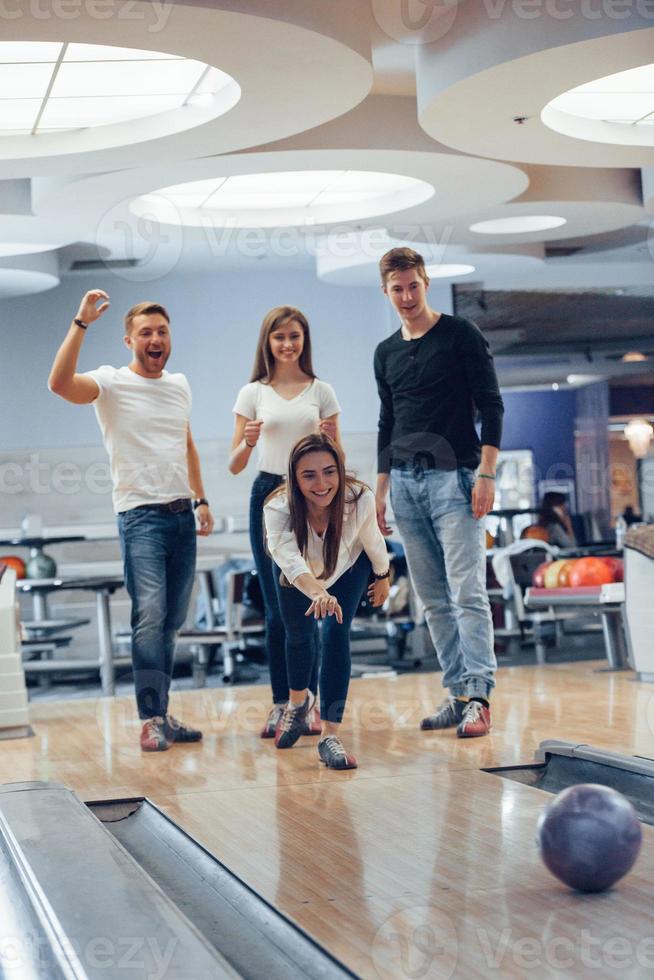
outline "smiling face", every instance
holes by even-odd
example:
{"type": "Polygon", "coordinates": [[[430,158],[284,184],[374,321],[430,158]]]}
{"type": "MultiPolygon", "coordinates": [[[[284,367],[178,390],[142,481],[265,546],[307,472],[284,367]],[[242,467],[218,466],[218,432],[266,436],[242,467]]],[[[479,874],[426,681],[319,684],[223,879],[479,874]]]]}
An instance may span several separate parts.
{"type": "Polygon", "coordinates": [[[131,322],[131,329],[124,339],[127,346],[131,349],[133,354],[132,369],[141,376],[151,378],[156,378],[160,377],[171,352],[171,340],[169,324],[165,317],[157,312],[150,314],[141,314],[134,316],[131,322]]]}
{"type": "Polygon", "coordinates": [[[298,320],[290,319],[281,325],[274,328],[269,334],[268,341],[271,354],[276,364],[288,364],[299,361],[304,347],[304,331],[298,320]]]}
{"type": "Polygon", "coordinates": [[[387,275],[383,289],[401,318],[404,322],[411,322],[429,313],[427,301],[427,290],[428,284],[417,269],[408,269],[391,272],[387,275]]]}
{"type": "Polygon", "coordinates": [[[336,461],[330,452],[322,450],[305,453],[296,465],[295,473],[297,484],[310,509],[317,510],[323,510],[329,507],[338,491],[340,485],[338,467],[336,461]]]}

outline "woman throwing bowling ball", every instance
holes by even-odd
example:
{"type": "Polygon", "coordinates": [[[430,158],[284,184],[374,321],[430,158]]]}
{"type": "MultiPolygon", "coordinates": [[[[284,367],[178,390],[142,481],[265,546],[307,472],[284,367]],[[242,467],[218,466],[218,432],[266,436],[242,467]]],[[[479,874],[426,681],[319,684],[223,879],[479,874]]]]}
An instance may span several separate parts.
{"type": "Polygon", "coordinates": [[[263,506],[268,548],[278,570],[275,580],[286,637],[286,663],[289,682],[289,700],[277,729],[275,738],[278,749],[291,748],[305,730],[305,721],[313,705],[314,697],[308,686],[319,647],[317,640],[318,620],[322,620],[320,685],[322,732],[318,750],[321,761],[331,769],[356,769],[356,760],[347,753],[338,735],[347,697],[351,664],[349,635],[351,622],[367,585],[369,598],[373,606],[382,606],[389,593],[389,561],[385,541],[377,525],[374,495],[370,488],[345,473],[343,452],[332,439],[322,433],[303,437],[291,451],[286,484],[274,491],[263,506]]]}

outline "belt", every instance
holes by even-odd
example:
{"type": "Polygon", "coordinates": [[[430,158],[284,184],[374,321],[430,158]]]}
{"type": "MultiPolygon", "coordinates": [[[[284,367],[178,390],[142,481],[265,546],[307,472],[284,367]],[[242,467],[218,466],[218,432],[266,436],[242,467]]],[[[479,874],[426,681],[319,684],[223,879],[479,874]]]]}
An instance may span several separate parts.
{"type": "Polygon", "coordinates": [[[152,509],[175,514],[187,512],[192,510],[192,500],[188,498],[179,498],[167,503],[147,504],[139,505],[132,509],[152,509]]]}

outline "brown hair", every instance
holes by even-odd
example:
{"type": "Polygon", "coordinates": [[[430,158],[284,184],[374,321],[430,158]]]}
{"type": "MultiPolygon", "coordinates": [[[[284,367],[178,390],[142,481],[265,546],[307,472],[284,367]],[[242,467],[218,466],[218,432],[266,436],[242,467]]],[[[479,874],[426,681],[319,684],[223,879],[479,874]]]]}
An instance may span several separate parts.
{"type": "Polygon", "coordinates": [[[270,349],[269,338],[272,333],[292,320],[297,321],[302,329],[304,338],[303,349],[299,361],[300,369],[311,378],[316,378],[312,364],[311,340],[308,320],[301,311],[290,306],[281,306],[272,309],[265,315],[260,330],[252,373],[250,381],[261,381],[265,383],[270,383],[274,375],[275,363],[270,349]]]}
{"type": "Polygon", "coordinates": [[[380,272],[383,286],[385,286],[388,276],[394,272],[415,269],[418,275],[422,278],[426,285],[430,284],[426,270],[423,257],[416,251],[408,247],[398,247],[390,250],[382,257],[379,263],[380,272]]]}
{"type": "MultiPolygon", "coordinates": [[[[327,452],[332,456],[336,464],[339,478],[339,487],[329,508],[329,523],[323,538],[323,571],[319,577],[323,579],[329,578],[336,567],[341,540],[344,511],[346,499],[346,491],[351,488],[354,492],[353,500],[358,502],[367,485],[346,474],[344,453],[330,437],[323,433],[316,433],[302,438],[294,447],[290,454],[286,482],[270,494],[269,500],[284,493],[288,496],[290,519],[290,529],[294,533],[300,553],[305,556],[308,538],[308,515],[306,501],[297,481],[297,468],[304,457],[313,452],[327,452]]],[[[282,575],[281,581],[284,586],[289,584],[282,575]]]]}
{"type": "Polygon", "coordinates": [[[158,314],[164,317],[169,324],[171,320],[166,309],[162,305],[152,302],[146,301],[137,304],[130,309],[125,315],[124,319],[125,329],[126,333],[131,333],[132,324],[135,317],[142,315],[149,315],[158,314]]]}

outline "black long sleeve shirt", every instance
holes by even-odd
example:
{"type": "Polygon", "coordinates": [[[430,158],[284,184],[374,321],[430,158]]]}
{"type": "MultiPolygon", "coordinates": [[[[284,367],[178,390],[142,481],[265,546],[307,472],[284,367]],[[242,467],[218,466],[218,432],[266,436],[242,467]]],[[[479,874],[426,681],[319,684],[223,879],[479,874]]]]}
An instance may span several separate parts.
{"type": "Polygon", "coordinates": [[[437,324],[419,339],[405,341],[400,329],[377,346],[374,359],[374,367],[381,404],[378,431],[378,473],[388,473],[392,467],[405,466],[449,470],[459,467],[475,468],[479,465],[481,445],[500,446],[504,405],[500,394],[492,356],[485,336],[472,321],[442,313],[437,324]],[[474,426],[477,411],[481,418],[481,441],[474,426]]]}

